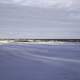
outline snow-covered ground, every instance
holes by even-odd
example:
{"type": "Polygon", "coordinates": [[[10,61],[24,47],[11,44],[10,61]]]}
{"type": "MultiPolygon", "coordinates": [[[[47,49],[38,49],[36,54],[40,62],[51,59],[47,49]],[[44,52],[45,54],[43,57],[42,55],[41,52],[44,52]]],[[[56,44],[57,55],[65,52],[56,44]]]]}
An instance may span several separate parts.
{"type": "Polygon", "coordinates": [[[13,40],[7,41],[9,40],[0,40],[0,44],[7,44],[15,42],[13,40]]]}
{"type": "Polygon", "coordinates": [[[25,44],[44,44],[55,45],[64,44],[66,42],[54,42],[50,41],[48,42],[17,42],[15,43],[22,44],[20,43],[25,44]]]}

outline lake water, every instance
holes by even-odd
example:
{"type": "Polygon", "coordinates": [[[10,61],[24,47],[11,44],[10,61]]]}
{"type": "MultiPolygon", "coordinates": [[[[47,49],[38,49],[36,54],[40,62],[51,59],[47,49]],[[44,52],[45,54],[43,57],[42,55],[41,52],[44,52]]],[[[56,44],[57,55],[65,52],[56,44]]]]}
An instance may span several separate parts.
{"type": "Polygon", "coordinates": [[[20,44],[22,45],[14,44],[7,44],[5,45],[0,45],[0,80],[80,80],[80,45],[68,45],[70,44],[66,45],[48,45],[42,44],[44,45],[36,44],[20,44]]]}

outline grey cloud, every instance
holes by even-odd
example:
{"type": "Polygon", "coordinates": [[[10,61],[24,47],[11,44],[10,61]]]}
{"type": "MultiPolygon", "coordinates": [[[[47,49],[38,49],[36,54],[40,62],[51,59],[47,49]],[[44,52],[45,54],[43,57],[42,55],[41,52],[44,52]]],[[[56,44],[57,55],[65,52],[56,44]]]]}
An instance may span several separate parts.
{"type": "Polygon", "coordinates": [[[6,3],[10,3],[13,4],[11,3],[15,4],[27,6],[31,6],[40,7],[47,7],[45,8],[51,7],[64,8],[72,9],[76,8],[80,8],[80,1],[78,0],[0,0],[0,2],[6,3]]]}
{"type": "Polygon", "coordinates": [[[46,38],[44,37],[51,38],[80,38],[80,11],[76,10],[78,9],[72,10],[54,8],[48,9],[50,8],[44,9],[45,8],[31,7],[26,7],[20,6],[10,5],[4,4],[6,5],[1,4],[0,7],[0,37],[6,37],[6,36],[11,38],[12,37],[42,37],[46,38]]]}

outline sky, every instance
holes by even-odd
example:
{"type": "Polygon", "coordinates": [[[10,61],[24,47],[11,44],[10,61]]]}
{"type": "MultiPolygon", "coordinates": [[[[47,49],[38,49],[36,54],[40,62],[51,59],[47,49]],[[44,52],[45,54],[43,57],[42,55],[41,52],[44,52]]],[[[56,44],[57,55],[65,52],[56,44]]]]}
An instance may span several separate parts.
{"type": "Polygon", "coordinates": [[[66,39],[66,38],[75,39],[80,39],[80,0],[0,0],[0,38],[53,38],[53,39],[57,38],[61,38],[66,39]]]}

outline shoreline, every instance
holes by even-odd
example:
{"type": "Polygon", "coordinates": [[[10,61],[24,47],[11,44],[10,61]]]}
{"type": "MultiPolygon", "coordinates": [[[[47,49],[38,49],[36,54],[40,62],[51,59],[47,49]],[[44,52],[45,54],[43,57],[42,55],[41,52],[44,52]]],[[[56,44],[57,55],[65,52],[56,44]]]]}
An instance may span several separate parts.
{"type": "Polygon", "coordinates": [[[47,42],[19,42],[7,41],[0,41],[0,45],[11,44],[19,44],[17,45],[22,44],[36,44],[49,45],[80,45],[80,42],[63,42],[59,41],[47,42]]]}

